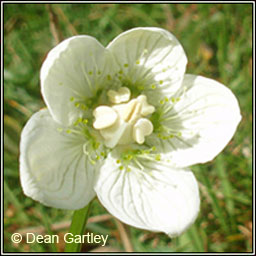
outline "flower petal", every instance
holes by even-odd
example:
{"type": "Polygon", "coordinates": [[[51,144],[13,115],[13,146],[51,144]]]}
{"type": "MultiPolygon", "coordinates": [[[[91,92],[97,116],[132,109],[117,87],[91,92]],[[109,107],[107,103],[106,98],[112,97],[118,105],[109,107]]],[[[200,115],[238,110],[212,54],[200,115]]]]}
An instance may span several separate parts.
{"type": "Polygon", "coordinates": [[[113,54],[120,68],[120,75],[124,77],[125,86],[130,82],[132,86],[145,87],[141,89],[144,90],[148,97],[152,98],[154,104],[156,95],[155,90],[160,89],[163,95],[171,95],[180,87],[187,63],[187,59],[184,51],[178,40],[169,31],[159,28],[144,27],[146,28],[135,28],[122,33],[111,42],[107,47],[113,54]]]}
{"type": "Polygon", "coordinates": [[[95,195],[93,188],[95,172],[94,166],[91,166],[83,151],[83,144],[86,140],[82,137],[78,137],[73,134],[69,134],[59,131],[65,127],[61,127],[51,117],[47,109],[38,112],[33,115],[25,126],[21,134],[20,153],[20,177],[23,190],[26,195],[48,206],[65,209],[78,209],[83,207],[88,204],[95,195]]]}
{"type": "Polygon", "coordinates": [[[164,232],[173,237],[179,235],[193,223],[199,211],[200,200],[197,182],[193,174],[188,170],[173,169],[158,162],[147,167],[143,170],[138,169],[134,166],[129,166],[130,171],[120,170],[115,158],[109,155],[102,167],[95,187],[96,192],[100,201],[110,213],[122,221],[138,228],[159,232],[164,232]]]}
{"type": "Polygon", "coordinates": [[[154,145],[158,144],[158,148],[162,146],[162,150],[170,153],[164,154],[175,167],[184,167],[199,163],[204,163],[211,160],[223,150],[233,136],[241,119],[239,106],[236,98],[229,88],[214,80],[199,76],[191,75],[185,75],[183,83],[184,93],[178,98],[173,98],[173,104],[164,118],[165,119],[162,123],[169,132],[170,137],[163,139],[151,139],[150,144],[154,145]]]}
{"type": "Polygon", "coordinates": [[[82,115],[85,109],[80,109],[79,106],[86,106],[87,100],[95,95],[98,89],[105,85],[106,77],[111,77],[112,74],[116,72],[114,62],[109,51],[104,48],[95,38],[88,36],[75,36],[65,40],[52,49],[48,55],[42,66],[40,75],[42,94],[49,110],[51,114],[56,121],[65,125],[69,125],[82,115]]]}

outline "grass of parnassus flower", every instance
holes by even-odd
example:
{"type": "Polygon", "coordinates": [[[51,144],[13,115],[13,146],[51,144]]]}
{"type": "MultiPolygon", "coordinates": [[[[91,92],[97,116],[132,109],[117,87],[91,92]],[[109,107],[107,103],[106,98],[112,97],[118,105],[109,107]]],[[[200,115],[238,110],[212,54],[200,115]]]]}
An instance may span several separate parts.
{"type": "MultiPolygon", "coordinates": [[[[73,213],[45,207],[23,195],[20,184],[18,170],[19,141],[21,129],[32,113],[45,106],[40,100],[39,69],[48,51],[54,46],[60,35],[65,38],[76,34],[88,34],[96,37],[104,46],[121,32],[133,27],[146,26],[158,26],[172,31],[183,45],[189,60],[187,72],[210,77],[219,81],[228,86],[238,98],[243,118],[233,139],[225,149],[212,163],[191,167],[200,183],[201,211],[194,225],[181,236],[172,240],[163,234],[149,232],[129,227],[121,228],[113,218],[100,218],[88,223],[87,230],[94,233],[109,235],[108,248],[121,251],[130,250],[141,252],[248,252],[252,250],[252,59],[252,4],[246,4],[82,4],[57,4],[51,5],[59,25],[49,24],[49,8],[44,4],[4,4],[4,171],[4,252],[40,252],[63,251],[64,243],[53,245],[30,243],[13,244],[10,239],[12,233],[28,229],[44,231],[48,234],[57,234],[61,237],[69,229],[67,224],[73,213]],[[127,237],[130,242],[124,242],[127,237]]],[[[105,209],[95,199],[89,216],[106,215],[105,209]]],[[[87,245],[83,247],[84,252],[95,249],[97,245],[87,245]]]]}

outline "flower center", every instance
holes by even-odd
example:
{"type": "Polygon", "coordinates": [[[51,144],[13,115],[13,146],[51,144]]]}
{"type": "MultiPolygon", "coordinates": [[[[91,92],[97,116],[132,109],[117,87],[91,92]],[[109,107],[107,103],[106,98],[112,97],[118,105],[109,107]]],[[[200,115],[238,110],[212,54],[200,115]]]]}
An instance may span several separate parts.
{"type": "Polygon", "coordinates": [[[112,106],[101,105],[94,109],[93,114],[95,118],[93,125],[94,128],[99,131],[104,140],[106,146],[112,148],[118,145],[122,145],[129,144],[135,142],[142,144],[145,140],[145,136],[150,135],[153,131],[153,126],[150,120],[145,117],[151,114],[155,111],[154,106],[147,104],[147,98],[145,95],[141,95],[134,99],[129,100],[131,94],[129,89],[125,87],[121,87],[118,91],[109,90],[107,94],[110,102],[112,106]]]}

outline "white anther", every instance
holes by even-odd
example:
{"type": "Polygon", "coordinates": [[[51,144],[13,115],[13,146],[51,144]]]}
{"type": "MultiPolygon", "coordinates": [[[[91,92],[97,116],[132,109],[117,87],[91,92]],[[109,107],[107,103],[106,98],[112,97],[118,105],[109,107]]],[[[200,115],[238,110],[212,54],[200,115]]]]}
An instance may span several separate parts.
{"type": "MultiPolygon", "coordinates": [[[[113,148],[117,145],[126,145],[131,143],[136,142],[140,144],[144,143],[145,137],[151,134],[153,130],[153,125],[148,119],[144,118],[147,115],[152,114],[155,110],[154,106],[152,106],[147,103],[147,99],[145,95],[142,95],[134,99],[133,99],[126,103],[113,105],[112,107],[104,106],[100,106],[95,109],[93,113],[95,117],[95,121],[93,124],[94,128],[101,131],[99,131],[104,140],[105,145],[110,148],[113,148]]],[[[109,90],[108,96],[113,93],[109,90]]],[[[126,90],[128,88],[122,87],[126,90]]]]}
{"type": "Polygon", "coordinates": [[[141,116],[141,109],[142,105],[137,99],[133,99],[128,103],[117,105],[113,106],[113,107],[118,113],[121,118],[125,121],[129,123],[134,124],[141,116]]]}
{"type": "Polygon", "coordinates": [[[131,93],[129,89],[126,87],[122,87],[117,90],[119,91],[109,90],[107,94],[110,102],[115,104],[124,103],[122,102],[127,102],[130,98],[131,93]]]}
{"type": "Polygon", "coordinates": [[[155,111],[155,107],[151,105],[150,106],[147,102],[147,97],[145,95],[141,95],[137,98],[138,100],[142,105],[141,110],[141,112],[140,112],[142,116],[146,116],[153,113],[155,111]]]}
{"type": "Polygon", "coordinates": [[[134,109],[136,106],[137,101],[134,99],[127,103],[118,105],[114,105],[113,107],[119,115],[124,121],[128,122],[131,116],[134,111],[134,109]]]}
{"type": "Polygon", "coordinates": [[[146,136],[150,135],[153,131],[153,126],[151,122],[147,119],[144,118],[140,118],[136,123],[133,128],[133,137],[135,141],[139,144],[140,144],[144,143],[145,139],[145,135],[146,136]]]}
{"type": "Polygon", "coordinates": [[[110,107],[106,106],[99,106],[93,111],[93,115],[95,118],[95,120],[93,124],[93,127],[98,130],[103,129],[109,127],[115,123],[117,119],[118,115],[114,109],[110,107]]]}
{"type": "MultiPolygon", "coordinates": [[[[114,148],[120,141],[121,140],[123,135],[126,131],[128,124],[122,120],[120,118],[115,124],[107,128],[100,130],[100,134],[101,134],[105,141],[105,145],[110,148],[114,148]]],[[[132,142],[131,138],[129,142],[132,142]]],[[[123,136],[126,137],[128,136],[123,136]]]]}

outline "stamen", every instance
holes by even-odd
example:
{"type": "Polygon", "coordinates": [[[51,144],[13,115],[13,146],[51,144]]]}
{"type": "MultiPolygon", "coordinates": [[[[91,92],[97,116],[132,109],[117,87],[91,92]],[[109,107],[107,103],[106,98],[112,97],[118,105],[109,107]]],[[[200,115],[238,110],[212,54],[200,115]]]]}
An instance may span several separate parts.
{"type": "Polygon", "coordinates": [[[93,124],[93,127],[98,130],[106,128],[112,126],[116,121],[118,117],[116,112],[111,108],[107,106],[99,106],[93,111],[93,115],[95,118],[95,120],[93,124]]]}
{"type": "MultiPolygon", "coordinates": [[[[82,71],[86,80],[87,83],[91,92],[92,94],[93,92],[93,87],[91,81],[88,76],[86,70],[85,65],[82,63],[81,62],[82,71]]],[[[89,71],[89,75],[92,75],[92,71],[89,71]]]]}
{"type": "Polygon", "coordinates": [[[115,104],[124,103],[122,102],[127,102],[130,98],[131,93],[129,89],[126,87],[121,87],[117,90],[119,91],[109,90],[107,94],[110,102],[115,104]]]}
{"type": "Polygon", "coordinates": [[[147,103],[147,98],[145,95],[141,95],[135,99],[130,100],[128,103],[118,104],[129,100],[130,96],[130,90],[126,87],[122,87],[117,91],[109,90],[107,94],[109,98],[110,102],[116,104],[112,107],[104,106],[100,106],[96,108],[93,112],[95,119],[93,126],[96,130],[100,130],[100,135],[104,138],[106,146],[112,148],[118,144],[123,145],[131,143],[136,142],[140,144],[144,143],[146,136],[150,135],[153,131],[153,127],[152,122],[145,118],[143,118],[151,114],[155,111],[155,107],[147,103]]]}

